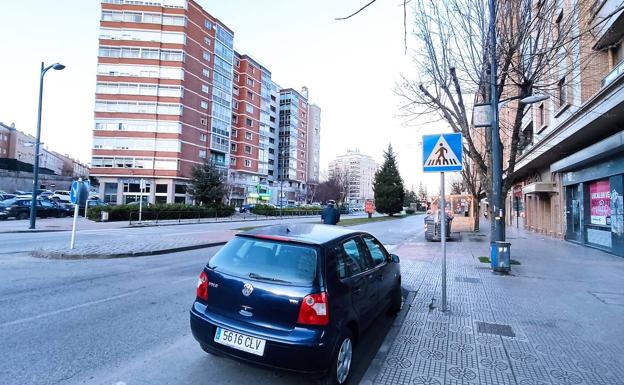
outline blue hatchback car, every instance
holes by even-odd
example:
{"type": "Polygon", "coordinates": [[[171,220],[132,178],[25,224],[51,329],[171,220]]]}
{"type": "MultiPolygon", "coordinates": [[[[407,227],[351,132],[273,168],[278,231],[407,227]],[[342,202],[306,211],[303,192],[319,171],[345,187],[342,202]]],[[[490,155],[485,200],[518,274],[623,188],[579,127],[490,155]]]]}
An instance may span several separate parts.
{"type": "Polygon", "coordinates": [[[347,384],[353,360],[353,347],[362,334],[381,312],[387,310],[396,314],[401,308],[402,297],[399,258],[389,253],[377,239],[368,233],[334,226],[305,224],[266,227],[237,235],[212,257],[199,276],[195,301],[190,312],[190,322],[193,335],[204,351],[225,355],[247,362],[316,376],[325,384],[347,384]]]}

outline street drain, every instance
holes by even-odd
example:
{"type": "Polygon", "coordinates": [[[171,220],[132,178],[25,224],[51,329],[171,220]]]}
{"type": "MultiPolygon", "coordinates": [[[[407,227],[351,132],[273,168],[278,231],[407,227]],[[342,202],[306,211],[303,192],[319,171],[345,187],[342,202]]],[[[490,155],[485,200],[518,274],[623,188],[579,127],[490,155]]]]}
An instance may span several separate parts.
{"type": "Polygon", "coordinates": [[[456,276],[455,279],[456,282],[475,283],[479,283],[482,281],[478,278],[468,277],[456,276]]]}
{"type": "Polygon", "coordinates": [[[477,326],[477,332],[479,333],[496,335],[510,337],[515,337],[515,334],[512,329],[510,325],[498,324],[489,323],[483,322],[476,322],[477,326]]]}

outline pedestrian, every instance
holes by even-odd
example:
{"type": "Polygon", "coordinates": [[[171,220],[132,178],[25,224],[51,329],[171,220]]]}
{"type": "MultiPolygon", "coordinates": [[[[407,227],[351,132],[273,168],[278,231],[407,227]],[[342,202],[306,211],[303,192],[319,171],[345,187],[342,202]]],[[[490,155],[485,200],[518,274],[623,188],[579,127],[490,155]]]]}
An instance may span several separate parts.
{"type": "Polygon", "coordinates": [[[339,210],[335,206],[335,201],[329,199],[327,207],[324,208],[321,214],[321,219],[323,224],[336,225],[340,220],[340,214],[339,210]]]}

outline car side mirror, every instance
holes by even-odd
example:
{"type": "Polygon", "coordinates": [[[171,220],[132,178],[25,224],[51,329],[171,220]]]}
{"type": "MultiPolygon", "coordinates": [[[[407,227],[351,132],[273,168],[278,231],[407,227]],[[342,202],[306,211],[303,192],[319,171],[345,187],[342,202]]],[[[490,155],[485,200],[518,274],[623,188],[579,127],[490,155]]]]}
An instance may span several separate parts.
{"type": "Polygon", "coordinates": [[[391,261],[394,263],[400,263],[400,257],[395,254],[391,254],[391,261]]]}

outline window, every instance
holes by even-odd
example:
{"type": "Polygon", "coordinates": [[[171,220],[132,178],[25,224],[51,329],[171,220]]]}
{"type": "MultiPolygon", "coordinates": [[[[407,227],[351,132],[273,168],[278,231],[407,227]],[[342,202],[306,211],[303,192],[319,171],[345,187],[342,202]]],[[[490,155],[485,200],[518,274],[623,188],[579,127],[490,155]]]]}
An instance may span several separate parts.
{"type": "Polygon", "coordinates": [[[209,93],[209,86],[204,84],[202,84],[201,89],[202,87],[202,92],[207,93],[209,93]]]}
{"type": "Polygon", "coordinates": [[[206,142],[207,140],[207,135],[205,134],[200,134],[200,141],[202,142],[206,142]]]}
{"type": "Polygon", "coordinates": [[[238,59],[236,59],[235,64],[238,69],[240,66],[240,60],[238,59]]]}
{"type": "Polygon", "coordinates": [[[252,105],[248,103],[246,103],[246,112],[252,114],[254,113],[254,109],[253,105],[252,105]]]}
{"type": "Polygon", "coordinates": [[[247,86],[252,87],[254,86],[254,80],[250,78],[249,79],[248,77],[246,82],[247,86]]]}
{"type": "Polygon", "coordinates": [[[208,46],[212,45],[211,44],[210,38],[207,36],[205,37],[204,38],[204,43],[208,46]]]}
{"type": "Polygon", "coordinates": [[[238,116],[234,114],[232,114],[232,118],[231,121],[233,124],[237,124],[238,122],[238,116]]]}
{"type": "Polygon", "coordinates": [[[205,23],[205,27],[210,30],[214,27],[213,26],[212,23],[208,20],[206,18],[205,23]]]}
{"type": "Polygon", "coordinates": [[[337,247],[336,253],[337,257],[337,267],[339,278],[346,278],[360,273],[370,268],[370,264],[360,242],[355,239],[351,239],[341,244],[343,245],[337,247]]]}
{"type": "Polygon", "coordinates": [[[244,149],[246,154],[252,154],[252,147],[248,145],[247,146],[246,144],[244,149]]]}
{"type": "Polygon", "coordinates": [[[210,72],[208,68],[204,68],[202,72],[204,77],[208,77],[206,78],[210,77],[210,72]]]}
{"type": "Polygon", "coordinates": [[[239,105],[238,101],[233,101],[232,103],[232,107],[234,110],[238,110],[239,106],[239,105]]]}
{"type": "Polygon", "coordinates": [[[168,191],[168,185],[166,184],[156,184],[156,193],[159,194],[166,194],[168,191]]]}
{"type": "Polygon", "coordinates": [[[237,150],[237,144],[235,143],[231,143],[231,152],[236,152],[237,150]]]}
{"type": "Polygon", "coordinates": [[[558,99],[557,97],[558,103],[558,108],[562,108],[568,104],[568,94],[567,89],[566,78],[564,77],[559,80],[558,85],[558,99]]]}
{"type": "Polygon", "coordinates": [[[109,203],[115,203],[117,202],[117,198],[118,184],[116,183],[105,183],[104,190],[104,202],[109,203]]]}
{"type": "Polygon", "coordinates": [[[246,118],[246,125],[250,127],[253,127],[253,123],[252,119],[248,118],[246,118]]]}
{"type": "Polygon", "coordinates": [[[209,61],[210,61],[210,53],[208,51],[204,51],[203,54],[203,56],[204,60],[209,61]]]}
{"type": "Polygon", "coordinates": [[[201,125],[202,125],[206,126],[207,124],[207,118],[205,117],[200,117],[200,121],[201,125]]]}
{"type": "Polygon", "coordinates": [[[232,165],[236,165],[236,158],[234,157],[230,157],[230,164],[232,165]]]}
{"type": "Polygon", "coordinates": [[[254,98],[254,96],[252,92],[248,90],[247,93],[247,99],[249,100],[253,100],[254,98]]]}
{"type": "Polygon", "coordinates": [[[204,101],[201,101],[200,104],[201,108],[204,109],[208,109],[208,102],[204,101]]]}
{"type": "Polygon", "coordinates": [[[251,160],[245,159],[244,163],[245,167],[249,167],[248,168],[252,166],[252,164],[251,160]]]}
{"type": "Polygon", "coordinates": [[[234,95],[238,96],[239,94],[239,88],[235,86],[233,88],[233,93],[232,91],[233,95],[234,95]]]}
{"type": "Polygon", "coordinates": [[[238,74],[234,74],[234,79],[236,82],[240,81],[240,75],[238,74]]]}
{"type": "Polygon", "coordinates": [[[380,243],[375,239],[371,237],[364,237],[364,240],[372,259],[375,266],[382,264],[386,261],[388,257],[385,252],[380,243]]]}
{"type": "Polygon", "coordinates": [[[199,158],[204,159],[207,157],[207,151],[205,150],[199,150],[199,158]]]}
{"type": "Polygon", "coordinates": [[[544,103],[542,103],[538,106],[537,117],[537,124],[538,128],[540,128],[546,124],[545,119],[545,108],[544,103]]]}
{"type": "Polygon", "coordinates": [[[245,132],[245,139],[250,140],[252,140],[253,137],[252,133],[248,132],[245,132]]]}
{"type": "Polygon", "coordinates": [[[236,129],[232,129],[231,132],[231,137],[236,138],[237,136],[237,131],[236,129]]]}

